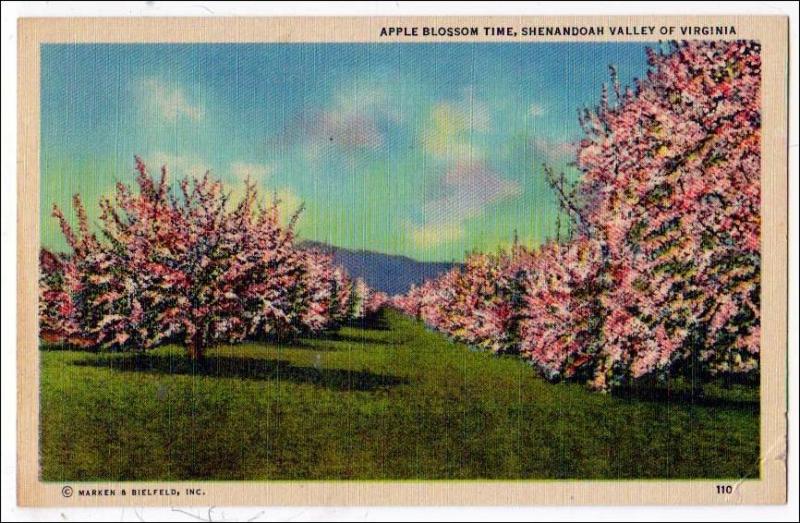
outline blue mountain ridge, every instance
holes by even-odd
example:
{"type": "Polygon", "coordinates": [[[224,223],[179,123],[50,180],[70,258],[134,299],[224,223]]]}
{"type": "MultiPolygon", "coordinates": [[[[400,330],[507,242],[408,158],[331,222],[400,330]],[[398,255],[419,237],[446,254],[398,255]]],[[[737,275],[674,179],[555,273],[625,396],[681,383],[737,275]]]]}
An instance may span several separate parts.
{"type": "Polygon", "coordinates": [[[352,250],[323,243],[305,240],[301,243],[301,247],[315,249],[331,254],[335,264],[343,266],[352,278],[362,278],[371,288],[388,293],[390,295],[407,293],[412,284],[418,285],[427,280],[435,278],[453,268],[462,264],[454,262],[424,262],[400,255],[394,255],[364,250],[352,250]]]}

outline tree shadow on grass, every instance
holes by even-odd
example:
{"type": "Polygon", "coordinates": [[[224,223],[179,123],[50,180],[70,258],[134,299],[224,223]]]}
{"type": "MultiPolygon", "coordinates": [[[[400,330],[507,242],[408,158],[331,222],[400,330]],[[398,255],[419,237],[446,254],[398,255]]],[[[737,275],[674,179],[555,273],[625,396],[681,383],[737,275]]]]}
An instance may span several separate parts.
{"type": "Polygon", "coordinates": [[[724,393],[721,394],[717,391],[709,392],[705,394],[692,393],[690,389],[682,388],[672,389],[663,387],[625,387],[614,390],[612,394],[616,398],[623,400],[656,402],[689,405],[746,411],[756,413],[760,412],[760,401],[756,393],[755,397],[725,397],[724,393]]]}
{"type": "Polygon", "coordinates": [[[328,338],[309,338],[308,341],[304,340],[299,340],[287,345],[274,345],[278,350],[282,349],[293,350],[299,350],[315,352],[339,352],[347,349],[345,346],[325,345],[319,345],[310,343],[308,342],[317,340],[324,341],[328,338]]]}
{"type": "Polygon", "coordinates": [[[94,353],[98,353],[97,348],[85,347],[63,343],[52,343],[40,342],[40,350],[44,352],[75,352],[94,353]]]}
{"type": "Polygon", "coordinates": [[[285,360],[275,359],[265,359],[219,356],[209,356],[201,362],[194,362],[183,356],[164,356],[149,354],[128,354],[111,357],[101,357],[76,361],[74,365],[89,367],[107,368],[119,372],[137,372],[229,378],[252,380],[284,380],[296,383],[305,383],[340,391],[368,391],[379,390],[409,383],[407,379],[385,374],[380,374],[364,371],[296,366],[285,360]]]}
{"type": "Polygon", "coordinates": [[[381,311],[376,314],[371,315],[367,317],[346,322],[345,325],[366,330],[387,331],[391,328],[387,319],[384,311],[381,311]]]}
{"type": "MultiPolygon", "coordinates": [[[[381,339],[375,339],[368,335],[361,336],[346,334],[339,332],[332,332],[330,333],[320,334],[306,337],[304,340],[300,340],[300,345],[310,348],[317,348],[314,346],[308,345],[304,345],[304,341],[328,341],[350,343],[366,345],[379,345],[383,346],[398,345],[402,343],[399,341],[393,341],[381,339]]],[[[291,347],[294,348],[295,344],[291,347]]]]}

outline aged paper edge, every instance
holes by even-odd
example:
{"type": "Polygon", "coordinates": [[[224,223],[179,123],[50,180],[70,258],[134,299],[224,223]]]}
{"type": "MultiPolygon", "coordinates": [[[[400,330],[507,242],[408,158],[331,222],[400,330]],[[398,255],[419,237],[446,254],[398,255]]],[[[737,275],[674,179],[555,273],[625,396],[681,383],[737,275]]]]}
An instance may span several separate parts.
{"type": "Polygon", "coordinates": [[[788,18],[776,16],[707,16],[469,17],[181,18],[22,18],[18,25],[18,320],[17,356],[18,360],[18,462],[17,497],[19,506],[67,506],[306,505],[449,505],[778,504],[786,502],[787,304],[787,255],[788,188],[787,151],[788,18]],[[136,496],[105,498],[63,497],[64,484],[39,480],[38,418],[39,408],[39,364],[37,311],[39,230],[40,45],[47,43],[336,42],[546,42],[655,41],[657,37],[549,37],[522,39],[510,37],[457,37],[379,38],[382,26],[491,25],[501,26],[558,25],[735,25],[736,36],[707,38],[760,40],[763,54],[762,101],[762,157],[762,276],[761,477],[731,480],[633,480],[609,481],[554,480],[488,481],[377,481],[125,482],[69,483],[72,489],[203,488],[204,497],[136,496]],[[716,485],[734,483],[732,494],[717,494],[716,485]]]}

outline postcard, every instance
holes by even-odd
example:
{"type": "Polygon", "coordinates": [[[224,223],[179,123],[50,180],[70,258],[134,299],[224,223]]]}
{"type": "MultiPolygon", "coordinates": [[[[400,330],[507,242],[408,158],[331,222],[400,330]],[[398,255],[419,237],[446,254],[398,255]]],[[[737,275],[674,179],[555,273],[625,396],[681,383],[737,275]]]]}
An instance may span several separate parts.
{"type": "Polygon", "coordinates": [[[780,504],[786,500],[787,316],[787,116],[788,20],[781,16],[634,17],[24,18],[19,21],[18,502],[22,506],[780,504]]]}

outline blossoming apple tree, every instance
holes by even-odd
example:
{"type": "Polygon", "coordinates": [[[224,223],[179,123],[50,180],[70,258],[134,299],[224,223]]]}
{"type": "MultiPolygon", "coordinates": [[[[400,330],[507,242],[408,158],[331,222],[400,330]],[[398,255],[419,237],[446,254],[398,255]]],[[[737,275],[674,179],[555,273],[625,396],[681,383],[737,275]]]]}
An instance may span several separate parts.
{"type": "MultiPolygon", "coordinates": [[[[182,179],[174,193],[167,180],[167,170],[163,167],[158,178],[151,176],[141,159],[136,159],[137,191],[119,182],[114,197],[101,200],[100,236],[92,231],[81,199],[76,195],[73,200],[78,230],[72,227],[59,207],[53,209],[71,252],[64,254],[41,250],[40,323],[44,340],[105,349],[143,351],[169,341],[183,342],[190,358],[200,359],[211,344],[238,342],[250,337],[283,339],[333,328],[346,321],[353,295],[351,282],[343,269],[334,266],[329,256],[301,249],[294,244],[294,226],[300,211],[296,212],[285,226],[280,223],[277,199],[267,206],[259,206],[256,188],[248,182],[243,199],[233,206],[221,182],[208,174],[196,180],[182,179]]],[[[380,307],[365,286],[360,298],[380,307]]],[[[366,313],[369,307],[361,307],[356,313],[366,313]]]]}
{"type": "Polygon", "coordinates": [[[760,326],[760,45],[750,41],[672,43],[667,49],[649,51],[650,72],[631,88],[621,89],[613,67],[611,95],[605,88],[598,106],[580,113],[584,136],[578,147],[576,165],[583,177],[571,191],[546,170],[563,209],[572,219],[573,238],[561,244],[551,242],[531,251],[519,247],[504,256],[472,255],[464,266],[392,300],[394,305],[461,340],[496,351],[518,352],[549,377],[583,377],[602,390],[643,378],[687,374],[694,383],[714,376],[750,373],[758,369],[760,326]]]}

